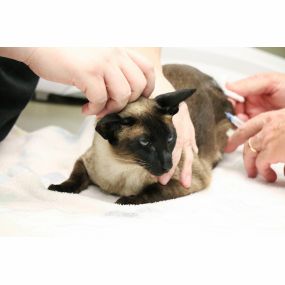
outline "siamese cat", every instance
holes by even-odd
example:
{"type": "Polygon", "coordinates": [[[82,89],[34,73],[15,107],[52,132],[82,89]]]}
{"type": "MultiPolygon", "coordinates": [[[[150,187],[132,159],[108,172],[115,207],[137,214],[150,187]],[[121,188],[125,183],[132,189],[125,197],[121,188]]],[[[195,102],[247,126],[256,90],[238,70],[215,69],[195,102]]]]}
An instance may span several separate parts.
{"type": "Polygon", "coordinates": [[[77,160],[70,176],[66,181],[58,185],[50,185],[48,189],[61,192],[79,193],[91,184],[98,185],[103,191],[120,196],[116,203],[121,204],[138,204],[156,202],[184,196],[204,189],[209,185],[211,178],[211,171],[217,164],[222,157],[223,150],[227,141],[226,131],[232,126],[225,117],[225,112],[233,112],[232,106],[217,83],[209,76],[192,67],[185,65],[172,64],[163,66],[164,76],[170,81],[177,91],[161,95],[153,99],[141,97],[135,102],[130,103],[120,112],[107,115],[97,122],[95,135],[92,146],[77,160]],[[156,177],[168,172],[172,167],[172,154],[176,141],[176,132],[172,122],[172,116],[176,114],[182,101],[187,103],[196,134],[196,140],[199,150],[199,154],[194,154],[192,170],[192,183],[190,188],[184,188],[179,181],[179,176],[183,161],[183,155],[171,180],[165,186],[158,183],[156,177]]]}

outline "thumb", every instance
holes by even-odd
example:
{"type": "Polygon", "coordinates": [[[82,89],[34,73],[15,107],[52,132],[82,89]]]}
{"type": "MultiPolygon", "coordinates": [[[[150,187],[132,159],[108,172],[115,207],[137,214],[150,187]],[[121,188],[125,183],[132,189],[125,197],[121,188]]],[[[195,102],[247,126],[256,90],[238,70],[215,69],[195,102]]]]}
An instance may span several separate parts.
{"type": "Polygon", "coordinates": [[[273,79],[271,74],[259,74],[234,82],[228,83],[226,84],[226,88],[234,92],[235,92],[244,97],[250,96],[259,95],[266,93],[270,94],[271,92],[272,94],[273,84],[273,79]]]}

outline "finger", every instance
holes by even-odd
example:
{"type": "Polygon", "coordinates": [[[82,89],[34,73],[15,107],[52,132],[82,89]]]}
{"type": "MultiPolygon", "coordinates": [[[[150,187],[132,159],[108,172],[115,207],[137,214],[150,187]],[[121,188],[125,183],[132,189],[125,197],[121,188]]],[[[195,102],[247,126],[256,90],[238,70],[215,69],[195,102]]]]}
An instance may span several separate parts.
{"type": "Polygon", "coordinates": [[[192,170],[193,154],[192,149],[189,145],[189,147],[185,147],[183,153],[183,159],[184,157],[183,165],[180,177],[180,181],[181,183],[185,188],[189,188],[191,186],[192,174],[192,170]]]}
{"type": "Polygon", "coordinates": [[[272,89],[272,86],[273,78],[271,74],[259,74],[234,82],[225,84],[228,89],[237,93],[240,95],[245,97],[253,95],[258,95],[266,93],[271,93],[272,89]]]}
{"type": "Polygon", "coordinates": [[[87,102],[89,103],[84,104],[82,107],[82,113],[84,113],[86,115],[94,115],[98,114],[98,105],[95,103],[87,102]]]}
{"type": "Polygon", "coordinates": [[[259,153],[256,159],[256,165],[258,173],[268,182],[275,182],[277,178],[277,176],[275,172],[271,167],[270,162],[270,158],[267,151],[265,150],[259,153]]]}
{"type": "MultiPolygon", "coordinates": [[[[190,137],[191,139],[190,143],[194,152],[197,154],[198,154],[198,148],[196,143],[196,139],[195,130],[193,123],[188,114],[189,119],[189,123],[190,137]]],[[[188,108],[185,102],[183,102],[179,104],[182,105],[187,109],[187,114],[188,112],[188,108]]],[[[192,154],[192,149],[191,152],[192,154]]],[[[181,106],[180,107],[181,109],[181,106]]]]}
{"type": "Polygon", "coordinates": [[[245,114],[245,108],[244,103],[237,102],[235,106],[235,113],[238,114],[245,114]]]}
{"type": "MultiPolygon", "coordinates": [[[[198,148],[196,142],[195,129],[192,121],[189,115],[189,112],[187,104],[185,102],[181,102],[179,105],[179,114],[182,113],[184,113],[184,119],[183,123],[188,126],[187,127],[189,131],[189,135],[186,137],[189,137],[190,142],[189,142],[192,147],[194,152],[197,154],[198,154],[198,148]]],[[[173,123],[177,130],[181,124],[181,118],[178,114],[173,117],[173,123]]]]}
{"type": "Polygon", "coordinates": [[[238,114],[237,117],[241,119],[241,120],[245,122],[249,120],[249,117],[245,114],[238,114]]]}
{"type": "Polygon", "coordinates": [[[103,117],[108,114],[116,112],[118,112],[123,109],[123,107],[127,104],[123,105],[122,106],[122,102],[119,102],[112,99],[110,99],[105,106],[105,107],[101,112],[97,114],[97,117],[98,119],[103,117]]]}
{"type": "Polygon", "coordinates": [[[96,114],[103,110],[107,101],[107,92],[105,84],[103,78],[94,77],[90,78],[86,86],[88,87],[84,90],[82,90],[86,97],[89,101],[89,103],[83,105],[82,110],[83,114],[89,115],[96,114]]]}
{"type": "Polygon", "coordinates": [[[121,110],[125,107],[128,102],[129,98],[131,95],[131,88],[127,80],[121,70],[116,66],[110,66],[106,71],[104,77],[107,88],[109,99],[107,103],[106,108],[110,113],[113,112],[117,112],[121,110]]]}
{"type": "Polygon", "coordinates": [[[169,172],[159,177],[158,176],[158,180],[161,184],[166,185],[169,181],[173,175],[180,160],[182,152],[182,144],[178,142],[177,142],[172,155],[173,161],[173,166],[169,172]]]}
{"type": "Polygon", "coordinates": [[[235,107],[237,103],[238,102],[233,99],[229,97],[227,99],[232,105],[235,110],[235,107]]]}
{"type": "Polygon", "coordinates": [[[131,88],[131,95],[129,99],[130,102],[135,101],[143,92],[147,84],[147,81],[144,75],[144,74],[138,66],[128,57],[126,57],[121,65],[121,69],[128,82],[131,88]]]}
{"type": "Polygon", "coordinates": [[[245,103],[237,102],[236,103],[234,107],[235,112],[240,119],[246,121],[249,119],[248,113],[247,115],[246,112],[245,103]]]}
{"type": "Polygon", "coordinates": [[[249,178],[255,178],[257,175],[256,160],[257,156],[257,152],[253,152],[250,148],[248,143],[247,141],[244,145],[243,155],[244,165],[245,168],[249,178]]]}
{"type": "Polygon", "coordinates": [[[258,133],[262,128],[265,123],[264,116],[257,116],[253,118],[247,121],[247,122],[234,132],[234,134],[229,138],[228,143],[225,149],[225,152],[231,152],[235,150],[238,146],[244,143],[251,137],[258,133]]]}
{"type": "Polygon", "coordinates": [[[131,50],[127,50],[127,52],[130,57],[134,62],[134,63],[138,65],[138,66],[142,71],[145,77],[146,81],[146,85],[142,93],[143,96],[149,97],[153,91],[155,86],[155,74],[154,69],[150,61],[146,58],[142,56],[142,55],[131,50]]]}

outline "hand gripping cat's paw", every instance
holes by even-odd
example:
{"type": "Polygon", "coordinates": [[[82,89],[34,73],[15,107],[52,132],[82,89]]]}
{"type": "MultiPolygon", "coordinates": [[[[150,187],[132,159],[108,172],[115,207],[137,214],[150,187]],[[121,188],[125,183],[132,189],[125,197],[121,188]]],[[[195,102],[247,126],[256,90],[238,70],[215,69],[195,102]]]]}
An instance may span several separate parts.
{"type": "Polygon", "coordinates": [[[140,198],[141,197],[135,196],[129,196],[127,197],[123,197],[119,198],[116,202],[116,204],[125,205],[137,205],[147,203],[140,198]]]}

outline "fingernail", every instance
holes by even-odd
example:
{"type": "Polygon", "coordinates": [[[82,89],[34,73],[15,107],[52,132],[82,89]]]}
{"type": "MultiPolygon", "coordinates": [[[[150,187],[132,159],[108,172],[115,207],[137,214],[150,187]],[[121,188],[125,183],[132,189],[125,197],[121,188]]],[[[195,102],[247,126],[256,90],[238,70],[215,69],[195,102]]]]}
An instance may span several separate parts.
{"type": "Polygon", "coordinates": [[[193,148],[194,151],[197,155],[199,151],[197,146],[195,145],[193,148]]]}
{"type": "Polygon", "coordinates": [[[82,109],[82,113],[85,115],[94,115],[94,111],[93,113],[91,108],[90,110],[90,105],[88,104],[84,104],[86,105],[83,105],[82,109]]]}
{"type": "Polygon", "coordinates": [[[168,183],[169,179],[168,177],[160,177],[159,180],[160,184],[165,185],[168,183]]]}
{"type": "Polygon", "coordinates": [[[192,176],[188,175],[184,178],[183,184],[185,188],[189,188],[191,185],[191,177],[192,176]]]}

